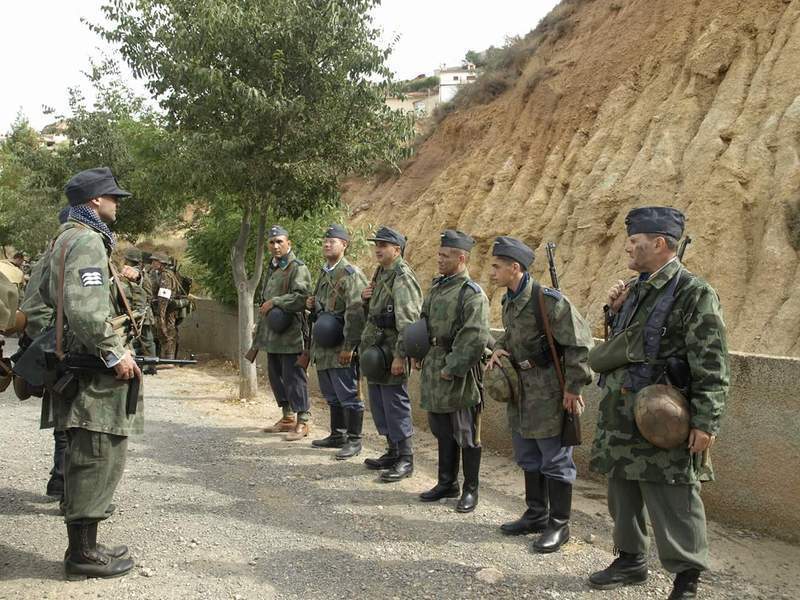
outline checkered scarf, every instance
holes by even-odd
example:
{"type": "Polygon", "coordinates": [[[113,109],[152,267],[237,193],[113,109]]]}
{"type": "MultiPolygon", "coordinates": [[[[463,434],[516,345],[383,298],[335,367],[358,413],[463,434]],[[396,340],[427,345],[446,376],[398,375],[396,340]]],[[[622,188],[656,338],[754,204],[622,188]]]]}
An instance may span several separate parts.
{"type": "Polygon", "coordinates": [[[85,225],[100,232],[104,237],[109,248],[113,249],[116,243],[116,239],[115,235],[99,217],[95,211],[85,205],[80,205],[70,207],[69,218],[85,225]]]}

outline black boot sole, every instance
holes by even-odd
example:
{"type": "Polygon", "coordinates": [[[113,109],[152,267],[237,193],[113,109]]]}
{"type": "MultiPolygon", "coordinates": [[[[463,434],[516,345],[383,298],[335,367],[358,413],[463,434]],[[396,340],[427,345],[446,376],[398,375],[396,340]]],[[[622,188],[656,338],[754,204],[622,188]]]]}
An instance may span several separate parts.
{"type": "Polygon", "coordinates": [[[530,527],[522,529],[512,530],[504,529],[502,525],[499,528],[502,534],[510,536],[520,536],[537,533],[543,533],[547,527],[546,523],[544,524],[530,527]]]}
{"type": "Polygon", "coordinates": [[[455,511],[462,514],[470,513],[474,511],[477,507],[477,502],[476,504],[471,506],[471,507],[464,508],[457,506],[456,507],[455,511]]]}
{"type": "Polygon", "coordinates": [[[357,451],[350,453],[346,455],[342,455],[338,453],[333,457],[337,460],[347,460],[356,456],[360,455],[362,449],[358,449],[357,451]]]}
{"type": "Polygon", "coordinates": [[[398,477],[386,478],[383,473],[378,480],[383,483],[394,483],[406,478],[410,477],[413,473],[413,469],[409,471],[398,477]]]}
{"type": "Polygon", "coordinates": [[[117,573],[105,575],[95,574],[69,573],[65,572],[65,577],[67,581],[84,581],[88,579],[110,579],[124,576],[130,573],[133,569],[133,566],[130,569],[117,573]]]}
{"type": "Polygon", "coordinates": [[[643,578],[620,581],[606,584],[597,584],[589,580],[589,586],[594,589],[601,590],[611,590],[626,586],[637,586],[646,584],[648,580],[648,576],[646,574],[643,578]]]}
{"type": "Polygon", "coordinates": [[[442,499],[447,499],[458,498],[461,496],[461,492],[458,488],[456,490],[443,494],[430,497],[424,497],[421,495],[419,495],[419,501],[427,503],[436,502],[442,499]]]}

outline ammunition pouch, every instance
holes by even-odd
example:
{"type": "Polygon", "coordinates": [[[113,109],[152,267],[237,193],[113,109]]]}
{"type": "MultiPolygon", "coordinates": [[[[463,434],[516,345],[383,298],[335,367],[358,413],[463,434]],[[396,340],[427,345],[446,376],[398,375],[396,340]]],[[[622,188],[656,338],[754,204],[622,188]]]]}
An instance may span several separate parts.
{"type": "Polygon", "coordinates": [[[522,370],[527,370],[534,367],[545,368],[552,364],[552,356],[546,335],[543,334],[534,339],[532,344],[533,352],[525,357],[514,357],[515,366],[522,370]]]}
{"type": "Polygon", "coordinates": [[[396,329],[396,319],[393,305],[390,304],[376,316],[370,317],[373,324],[380,329],[396,329]]]}

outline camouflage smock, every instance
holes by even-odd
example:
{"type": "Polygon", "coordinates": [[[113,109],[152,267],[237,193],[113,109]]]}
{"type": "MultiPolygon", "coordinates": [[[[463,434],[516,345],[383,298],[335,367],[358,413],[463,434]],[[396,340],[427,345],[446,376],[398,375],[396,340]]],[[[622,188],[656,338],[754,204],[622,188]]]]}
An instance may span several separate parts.
{"type": "Polygon", "coordinates": [[[291,250],[277,265],[270,259],[265,275],[262,290],[262,303],[272,299],[274,306],[292,314],[293,321],[287,330],[280,334],[273,331],[267,326],[266,316],[260,317],[254,341],[258,348],[274,354],[300,354],[303,350],[303,340],[301,315],[305,310],[305,300],[311,293],[311,276],[308,267],[291,250]]]}
{"type": "MultiPolygon", "coordinates": [[[[360,347],[362,351],[372,345],[381,344],[391,352],[394,358],[407,358],[403,343],[403,331],[407,325],[419,319],[422,297],[420,286],[412,269],[402,257],[398,257],[387,269],[379,267],[367,313],[367,321],[362,334],[360,347]],[[395,328],[380,329],[375,322],[389,304],[393,304],[395,317],[395,328]]],[[[389,373],[379,380],[367,380],[371,383],[387,385],[400,385],[408,380],[408,367],[401,376],[394,376],[389,373]]]]}
{"type": "MultiPolygon", "coordinates": [[[[659,361],[671,356],[681,356],[687,360],[691,371],[690,427],[717,435],[726,401],[730,377],[725,327],[717,294],[711,286],[698,277],[691,276],[677,290],[674,304],[667,321],[658,356],[659,361]]],[[[710,464],[702,466],[701,455],[691,455],[686,447],[669,450],[657,448],[642,438],[636,426],[633,414],[634,394],[622,392],[627,372],[625,365],[606,375],[590,463],[591,470],[613,477],[673,484],[683,484],[714,479],[710,464]]],[[[683,269],[678,260],[668,264],[650,280],[633,282],[628,297],[642,296],[631,321],[646,319],[667,283],[683,269]]]]}
{"type": "Polygon", "coordinates": [[[428,330],[432,339],[438,340],[456,333],[449,350],[445,345],[434,345],[424,359],[421,374],[421,407],[425,410],[436,413],[448,413],[477,405],[481,401],[477,382],[470,370],[479,363],[489,338],[489,300],[479,286],[470,280],[469,273],[465,271],[448,277],[438,277],[434,282],[423,303],[422,314],[427,315],[428,330]],[[462,314],[458,314],[459,297],[464,287],[462,314]],[[442,373],[453,377],[451,382],[441,378],[442,373]],[[455,322],[463,325],[456,331],[454,326],[455,322]]]}
{"type": "Polygon", "coordinates": [[[23,299],[20,305],[20,309],[26,316],[25,334],[32,339],[38,337],[45,329],[49,327],[53,319],[54,310],[45,304],[39,290],[46,264],[50,261],[49,251],[33,265],[28,285],[23,299]]]}
{"type": "MultiPolygon", "coordinates": [[[[555,367],[551,364],[543,368],[536,366],[519,372],[523,390],[521,402],[507,404],[508,421],[511,430],[528,439],[541,439],[561,435],[563,420],[563,396],[555,367]]],[[[546,310],[555,342],[562,347],[564,358],[565,389],[572,394],[580,394],[584,386],[591,382],[592,374],[588,364],[588,353],[593,344],[589,325],[567,298],[557,290],[543,287],[546,310]]],[[[497,342],[495,349],[504,349],[510,353],[515,364],[527,359],[535,352],[534,341],[544,334],[537,323],[536,314],[539,309],[539,300],[533,292],[535,283],[529,277],[523,287],[516,295],[503,297],[502,318],[504,332],[497,342]]]]}
{"type": "Polygon", "coordinates": [[[318,370],[322,370],[342,367],[338,359],[339,353],[344,350],[352,351],[359,344],[364,325],[364,314],[361,294],[367,283],[366,277],[360,269],[350,263],[343,257],[332,270],[321,269],[314,296],[324,312],[332,312],[342,316],[344,320],[344,340],[337,347],[323,348],[313,342],[312,335],[311,357],[318,370]]]}
{"type": "Polygon", "coordinates": [[[169,322],[167,314],[174,311],[173,304],[174,299],[180,295],[182,291],[177,275],[165,266],[158,270],[153,270],[148,282],[144,285],[133,284],[132,291],[137,294],[145,290],[145,285],[149,288],[153,313],[153,319],[158,330],[165,333],[169,322]]]}
{"type": "MultiPolygon", "coordinates": [[[[40,291],[43,302],[55,312],[57,305],[61,251],[66,246],[63,313],[65,326],[64,350],[98,356],[108,363],[121,359],[127,349],[123,340],[113,330],[108,319],[124,314],[119,302],[116,288],[110,276],[108,264],[109,251],[100,232],[72,220],[62,225],[49,255],[49,259],[43,270],[40,291]]],[[[135,415],[126,415],[126,402],[128,382],[116,379],[113,374],[96,373],[80,375],[78,394],[68,406],[59,405],[56,410],[57,428],[64,429],[73,427],[122,436],[143,432],[143,399],[141,386],[135,415]]]]}

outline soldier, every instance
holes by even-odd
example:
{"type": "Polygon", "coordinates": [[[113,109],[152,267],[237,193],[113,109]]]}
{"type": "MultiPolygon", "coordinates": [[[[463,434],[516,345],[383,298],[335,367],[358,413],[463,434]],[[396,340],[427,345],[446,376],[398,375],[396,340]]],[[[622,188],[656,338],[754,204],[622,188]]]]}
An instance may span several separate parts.
{"type": "Polygon", "coordinates": [[[647,207],[631,210],[626,217],[628,266],[640,276],[626,284],[620,281],[609,291],[612,337],[592,351],[591,364],[602,376],[603,393],[590,465],[591,469],[608,477],[608,506],[614,525],[614,545],[620,553],[607,569],[592,574],[588,580],[595,588],[606,589],[645,582],[648,575],[646,556],[648,544],[645,510],[651,519],[659,556],[664,568],[676,575],[670,599],[695,598],[700,572],[708,568],[708,548],[704,507],[700,495],[700,482],[714,479],[705,455],[717,436],[729,386],[729,370],[725,329],[718,297],[711,285],[685,270],[675,253],[684,229],[684,214],[671,207],[647,207]],[[635,424],[633,410],[635,394],[651,384],[666,382],[687,392],[690,409],[690,431],[687,442],[674,449],[662,449],[645,440],[635,424]],[[646,336],[646,331],[657,331],[658,335],[646,336]]]}
{"type": "Polygon", "coordinates": [[[353,361],[354,350],[359,343],[364,323],[364,317],[361,293],[368,283],[362,271],[347,260],[345,253],[351,239],[345,228],[340,225],[331,225],[325,233],[322,249],[326,264],[322,267],[314,294],[306,300],[306,307],[313,312],[314,323],[311,345],[311,359],[316,365],[320,388],[330,408],[331,434],[325,438],[312,441],[312,446],[323,448],[340,448],[334,458],[342,460],[356,456],[361,453],[364,404],[359,395],[358,370],[353,361]]]}
{"type": "MultiPolygon", "coordinates": [[[[153,295],[152,280],[143,270],[143,258],[142,253],[137,247],[128,247],[124,253],[124,265],[120,273],[128,283],[130,290],[129,299],[134,310],[142,315],[139,320],[140,336],[134,340],[134,347],[138,355],[149,357],[157,356],[153,331],[153,314],[151,304],[153,295]]],[[[149,365],[144,369],[143,374],[157,374],[156,365],[149,365]]]]}
{"type": "Polygon", "coordinates": [[[262,289],[262,303],[258,311],[261,316],[254,343],[260,349],[266,350],[269,383],[276,400],[282,411],[282,418],[272,425],[263,429],[267,433],[287,433],[285,440],[295,441],[306,437],[310,430],[310,403],[308,395],[306,370],[297,362],[304,348],[304,314],[307,298],[311,290],[311,277],[308,267],[294,254],[287,230],[275,224],[269,231],[268,245],[272,258],[267,268],[262,289]]]}
{"type": "Polygon", "coordinates": [[[117,240],[108,226],[115,222],[118,202],[131,194],[120,188],[109,168],[94,168],[77,174],[66,184],[65,191],[71,207],[69,221],[62,226],[49,254],[49,261],[44,267],[40,289],[43,301],[56,313],[56,357],[66,352],[98,356],[114,373],[92,372],[81,375],[74,390],[53,395],[58,428],[67,431],[68,443],[65,464],[65,518],[70,543],[65,557],[65,570],[68,579],[121,576],[130,571],[134,565],[126,546],[108,547],[96,543],[98,522],[106,517],[115,490],[124,470],[128,435],[142,432],[143,421],[141,386],[132,411],[127,400],[130,380],[135,377],[141,380],[141,373],[123,339],[112,328],[109,319],[129,313],[127,302],[110,275],[115,271],[108,258],[117,240]]]}
{"type": "Polygon", "coordinates": [[[153,308],[154,317],[157,325],[156,330],[159,342],[160,358],[175,359],[177,331],[176,320],[176,312],[170,302],[180,294],[180,284],[176,276],[168,267],[170,259],[165,253],[152,253],[151,257],[152,297],[151,304],[153,308]]]}
{"type": "Polygon", "coordinates": [[[571,513],[572,489],[577,474],[570,447],[562,447],[561,435],[565,410],[579,415],[584,406],[581,391],[591,380],[591,372],[587,363],[587,353],[593,342],[589,326],[570,301],[557,290],[539,285],[528,272],[535,252],[518,239],[507,237],[497,237],[493,245],[491,271],[492,283],[508,289],[502,300],[502,319],[505,332],[498,340],[488,368],[499,365],[501,357],[508,357],[517,371],[521,383],[520,398],[517,403],[509,403],[507,411],[515,459],[524,472],[527,509],[520,519],[500,526],[503,533],[513,535],[542,532],[533,545],[534,552],[556,552],[569,538],[569,521],[571,513]],[[562,362],[564,379],[563,391],[545,331],[548,321],[562,362]]]}
{"type": "Polygon", "coordinates": [[[372,416],[378,432],[387,438],[388,450],[378,459],[368,459],[364,462],[369,469],[382,470],[381,481],[393,483],[413,474],[413,461],[411,405],[407,389],[409,366],[403,343],[403,329],[419,318],[422,299],[421,290],[412,269],[402,258],[407,240],[401,233],[387,227],[381,227],[370,241],[375,242],[375,255],[379,265],[372,280],[362,293],[367,319],[359,347],[361,366],[368,383],[368,390],[372,416]]]}
{"type": "Polygon", "coordinates": [[[482,354],[489,340],[488,299],[479,285],[470,279],[467,267],[471,250],[476,243],[470,236],[460,231],[448,230],[442,233],[438,255],[439,274],[422,304],[422,316],[427,322],[427,330],[432,347],[423,361],[415,360],[415,366],[421,369],[421,407],[428,412],[429,426],[438,443],[438,482],[433,488],[419,495],[422,502],[431,502],[461,496],[456,507],[456,512],[472,512],[477,505],[481,456],[480,427],[481,394],[479,384],[482,354]],[[463,494],[459,490],[458,478],[459,464],[459,447],[464,471],[463,494]]]}

